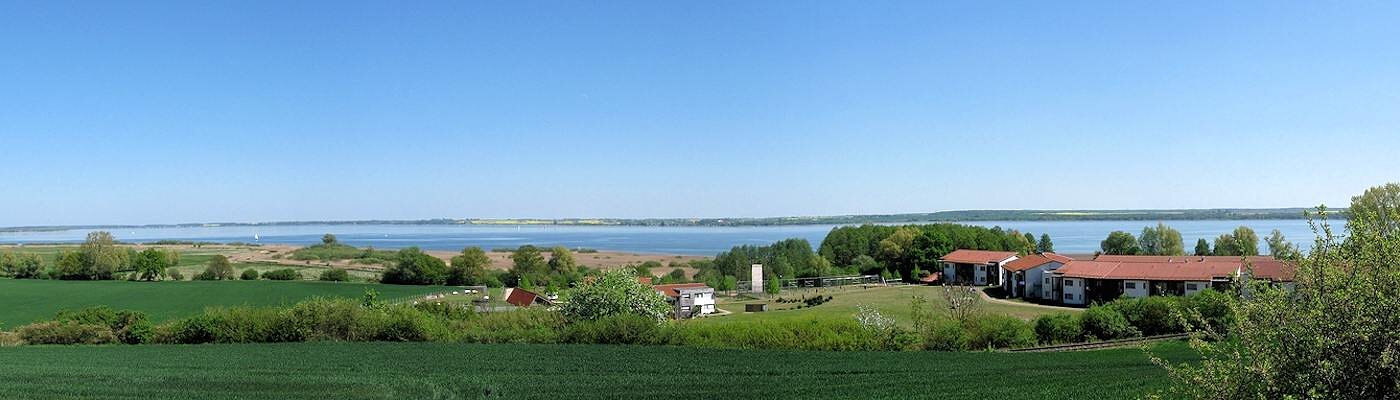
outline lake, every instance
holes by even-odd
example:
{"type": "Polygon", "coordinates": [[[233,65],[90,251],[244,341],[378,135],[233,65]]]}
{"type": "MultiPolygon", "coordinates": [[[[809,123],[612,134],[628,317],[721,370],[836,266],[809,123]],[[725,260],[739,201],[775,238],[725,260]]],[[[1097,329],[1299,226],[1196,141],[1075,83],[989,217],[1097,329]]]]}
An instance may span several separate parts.
{"type": "MultiPolygon", "coordinates": [[[[414,246],[437,250],[457,250],[467,246],[478,246],[488,249],[520,246],[524,244],[632,252],[695,255],[712,255],[742,244],[761,245],[788,238],[805,238],[816,248],[834,225],[816,225],[741,227],[554,226],[408,225],[301,225],[297,226],[233,226],[177,228],[131,228],[110,230],[118,240],[132,242],[163,240],[183,240],[225,242],[254,242],[255,233],[261,242],[301,245],[319,243],[323,233],[334,233],[342,243],[388,249],[414,246]]],[[[1036,234],[1049,233],[1057,251],[1063,253],[1093,253],[1109,232],[1119,229],[1138,234],[1144,226],[1156,224],[1149,221],[979,221],[966,224],[1001,227],[1036,234]]],[[[1261,250],[1267,251],[1262,241],[1274,228],[1304,249],[1310,248],[1313,235],[1306,220],[1251,220],[1247,221],[1170,221],[1169,225],[1181,232],[1189,253],[1199,237],[1210,240],[1241,225],[1252,227],[1261,237],[1261,250]]],[[[62,243],[81,242],[89,229],[42,232],[0,233],[0,243],[62,243]]]]}

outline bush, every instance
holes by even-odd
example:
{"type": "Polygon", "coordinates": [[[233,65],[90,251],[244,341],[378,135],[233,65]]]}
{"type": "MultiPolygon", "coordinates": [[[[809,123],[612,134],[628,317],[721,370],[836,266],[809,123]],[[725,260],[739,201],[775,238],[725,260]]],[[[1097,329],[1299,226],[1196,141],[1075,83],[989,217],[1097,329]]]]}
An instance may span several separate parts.
{"type": "Polygon", "coordinates": [[[559,313],[537,308],[528,308],[509,312],[499,312],[483,314],[462,328],[460,333],[463,341],[475,343],[532,343],[543,344],[560,342],[560,332],[565,328],[565,321],[559,313]]]}
{"type": "Polygon", "coordinates": [[[596,320],[579,322],[568,325],[562,335],[562,341],[566,343],[599,344],[653,344],[662,339],[659,330],[661,326],[657,321],[637,315],[629,315],[625,314],[605,317],[596,320]]]}
{"type": "Polygon", "coordinates": [[[967,349],[970,338],[966,329],[957,321],[947,318],[936,318],[931,320],[921,333],[925,350],[944,351],[959,351],[967,349]]]}
{"type": "Polygon", "coordinates": [[[983,314],[967,319],[964,324],[968,332],[968,340],[967,345],[969,349],[992,349],[1030,347],[1036,344],[1036,335],[1031,326],[1022,320],[1008,315],[988,314],[983,314]]]}
{"type": "Polygon", "coordinates": [[[338,299],[311,299],[286,309],[245,307],[215,308],[207,310],[202,314],[164,324],[156,328],[155,342],[173,344],[294,342],[318,340],[370,341],[414,341],[451,340],[453,329],[449,329],[446,320],[410,306],[389,306],[378,308],[367,308],[352,300],[338,299]]]}
{"type": "Polygon", "coordinates": [[[1081,341],[1084,335],[1080,319],[1073,315],[1066,313],[1059,313],[1055,314],[1043,315],[1034,320],[1034,330],[1040,343],[1047,344],[1072,343],[1081,341]]]}
{"type": "Polygon", "coordinates": [[[257,270],[249,268],[244,270],[241,274],[240,277],[241,280],[255,280],[259,279],[259,274],[257,270]]]}
{"type": "Polygon", "coordinates": [[[261,277],[268,280],[301,280],[301,275],[297,270],[288,268],[269,271],[260,275],[261,277]]]}
{"type": "Polygon", "coordinates": [[[585,283],[571,291],[568,297],[569,301],[560,306],[560,312],[571,322],[600,319],[609,316],[629,314],[642,316],[657,321],[667,318],[672,309],[665,297],[647,285],[640,283],[636,277],[624,272],[609,272],[591,282],[585,283]]]}
{"type": "Polygon", "coordinates": [[[169,278],[176,281],[184,280],[184,276],[179,269],[175,268],[169,268],[166,273],[169,278]]]}
{"type": "Polygon", "coordinates": [[[117,343],[119,341],[109,328],[100,325],[84,324],[72,321],[48,321],[22,326],[17,331],[19,337],[26,343],[33,344],[103,344],[117,343]]]}
{"type": "Polygon", "coordinates": [[[1196,316],[1199,316],[1200,320],[1193,318],[1187,320],[1198,330],[1209,328],[1216,332],[1227,333],[1227,328],[1234,323],[1234,312],[1231,307],[1232,295],[1211,289],[1207,289],[1187,298],[1184,302],[1196,316]]]}
{"type": "Polygon", "coordinates": [[[137,311],[123,310],[115,310],[106,306],[98,306],[77,310],[66,310],[58,312],[54,321],[63,322],[70,322],[87,325],[94,325],[106,327],[116,338],[120,343],[135,344],[144,343],[150,340],[152,325],[145,313],[137,311]]]}
{"type": "Polygon", "coordinates": [[[447,265],[441,259],[424,253],[415,246],[401,250],[397,255],[397,262],[385,269],[382,275],[381,282],[388,284],[426,285],[439,285],[445,283],[447,276],[447,265]]]}
{"type": "Polygon", "coordinates": [[[713,348],[740,349],[837,350],[875,350],[880,348],[879,340],[854,319],[833,320],[748,321],[743,323],[725,324],[709,324],[685,322],[672,325],[667,331],[665,344],[713,348]]]}
{"type": "Polygon", "coordinates": [[[1141,334],[1137,329],[1130,325],[1126,318],[1118,311],[1110,307],[1096,305],[1089,308],[1080,315],[1081,326],[1086,337],[1102,340],[1108,340],[1135,337],[1141,334]]]}
{"type": "Polygon", "coordinates": [[[1153,296],[1140,298],[1124,298],[1116,300],[1105,305],[1120,312],[1130,324],[1145,335],[1151,336],[1158,335],[1180,333],[1184,331],[1179,318],[1183,303],[1182,297],[1153,296]]]}
{"type": "Polygon", "coordinates": [[[346,270],[337,268],[333,268],[324,271],[319,275],[318,280],[323,281],[327,281],[346,282],[350,281],[350,276],[346,270]]]}

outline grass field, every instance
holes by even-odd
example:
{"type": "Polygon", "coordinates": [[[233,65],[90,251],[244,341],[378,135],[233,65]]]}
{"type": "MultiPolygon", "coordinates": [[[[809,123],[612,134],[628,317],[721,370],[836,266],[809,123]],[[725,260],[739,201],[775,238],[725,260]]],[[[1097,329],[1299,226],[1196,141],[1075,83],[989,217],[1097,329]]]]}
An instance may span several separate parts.
{"type": "MultiPolygon", "coordinates": [[[[323,399],[596,398],[619,399],[690,398],[846,398],[879,399],[931,398],[1048,399],[1109,399],[1134,398],[1167,385],[1165,372],[1149,363],[1140,349],[1055,353],[947,353],[746,351],[637,346],[569,345],[474,345],[418,343],[318,343],[295,344],[107,346],[32,346],[0,348],[0,398],[173,399],[323,399]]],[[[1159,345],[1156,352],[1173,360],[1191,360],[1189,349],[1180,342],[1159,345]]]]}
{"type": "Polygon", "coordinates": [[[52,317],[59,310],[105,305],[118,309],[142,310],[158,321],[193,314],[209,306],[260,305],[282,305],[317,296],[360,298],[367,289],[375,289],[384,300],[442,291],[444,286],[409,286],[332,282],[298,281],[188,281],[172,282],[82,281],[23,280],[0,279],[0,327],[8,328],[52,317]]]}
{"type": "MultiPolygon", "coordinates": [[[[722,323],[761,320],[798,320],[830,318],[852,318],[858,311],[858,305],[877,308],[883,314],[906,324],[912,320],[911,301],[914,295],[922,295],[929,303],[928,307],[936,312],[946,309],[946,301],[942,295],[943,288],[934,286],[865,287],[849,287],[794,290],[786,290],[779,296],[791,299],[800,299],[806,296],[828,295],[832,297],[831,301],[814,307],[795,309],[800,303],[794,304],[790,303],[782,304],[766,300],[742,301],[728,301],[721,295],[718,307],[735,313],[727,316],[710,317],[698,320],[704,323],[722,323]],[[769,312],[745,313],[743,303],[770,302],[769,312]]],[[[982,310],[989,313],[1009,315],[1028,320],[1044,314],[1060,312],[1079,312],[1078,309],[1047,308],[1029,304],[1008,304],[984,301],[981,306],[982,310]]]]}

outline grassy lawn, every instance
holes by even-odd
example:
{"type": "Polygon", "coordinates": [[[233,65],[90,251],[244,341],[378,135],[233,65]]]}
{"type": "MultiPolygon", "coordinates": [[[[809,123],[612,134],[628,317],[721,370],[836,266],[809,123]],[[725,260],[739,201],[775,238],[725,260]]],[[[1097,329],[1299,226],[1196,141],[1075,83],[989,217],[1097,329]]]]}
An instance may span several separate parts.
{"type": "Polygon", "coordinates": [[[193,314],[209,306],[256,305],[277,305],[294,303],[300,300],[317,296],[359,298],[368,288],[380,292],[381,298],[390,299],[443,291],[442,286],[411,286],[311,281],[188,281],[172,282],[82,281],[23,280],[0,279],[0,323],[0,327],[11,327],[50,318],[59,310],[105,305],[118,309],[129,309],[147,312],[153,319],[162,320],[193,314]]]}
{"type": "MultiPolygon", "coordinates": [[[[819,295],[832,296],[832,300],[820,305],[795,309],[800,303],[780,303],[770,300],[728,300],[721,294],[718,307],[733,312],[732,315],[698,319],[704,323],[722,323],[757,320],[803,320],[815,318],[852,318],[858,311],[857,306],[862,305],[880,310],[882,314],[907,324],[911,319],[911,301],[914,295],[922,295],[928,302],[930,308],[937,312],[946,308],[942,287],[926,286],[865,287],[854,287],[790,290],[785,290],[779,297],[791,299],[800,299],[819,295]],[[745,313],[743,303],[769,302],[769,312],[745,313]]],[[[982,311],[1008,315],[1028,320],[1044,314],[1060,312],[1080,312],[1076,309],[1055,309],[1026,304],[1008,304],[984,301],[981,306],[982,311]]]]}
{"type": "MultiPolygon", "coordinates": [[[[313,399],[604,398],[608,399],[701,398],[845,398],[878,399],[932,398],[1049,399],[1109,399],[1134,398],[1167,385],[1165,372],[1149,363],[1139,348],[1060,353],[945,353],[749,351],[637,346],[575,345],[481,345],[417,343],[320,343],[284,344],[103,346],[29,346],[0,348],[0,398],[173,399],[313,399]]],[[[1173,360],[1191,360],[1189,350],[1180,342],[1159,345],[1156,352],[1173,360]]]]}

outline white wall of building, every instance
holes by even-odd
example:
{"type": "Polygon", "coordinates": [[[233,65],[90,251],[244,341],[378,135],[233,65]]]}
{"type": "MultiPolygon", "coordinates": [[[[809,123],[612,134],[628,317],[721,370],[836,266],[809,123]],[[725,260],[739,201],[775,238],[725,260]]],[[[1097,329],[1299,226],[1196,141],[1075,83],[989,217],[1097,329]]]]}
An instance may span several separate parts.
{"type": "Polygon", "coordinates": [[[956,278],[955,271],[956,273],[955,264],[946,262],[945,261],[943,271],[943,278],[946,283],[954,282],[956,278]]]}
{"type": "Polygon", "coordinates": [[[1150,282],[1145,280],[1125,280],[1121,282],[1123,292],[1123,296],[1131,298],[1147,297],[1150,292],[1150,282]]]}
{"type": "Polygon", "coordinates": [[[1063,294],[1061,301],[1066,304],[1071,304],[1080,305],[1085,304],[1084,287],[1085,281],[1079,278],[1063,278],[1063,294]]]}
{"type": "Polygon", "coordinates": [[[1050,275],[1049,272],[1054,271],[1063,265],[1058,262],[1051,262],[1025,271],[1026,292],[1022,297],[1049,299],[1051,293],[1047,293],[1053,288],[1047,280],[1050,275]]]}

